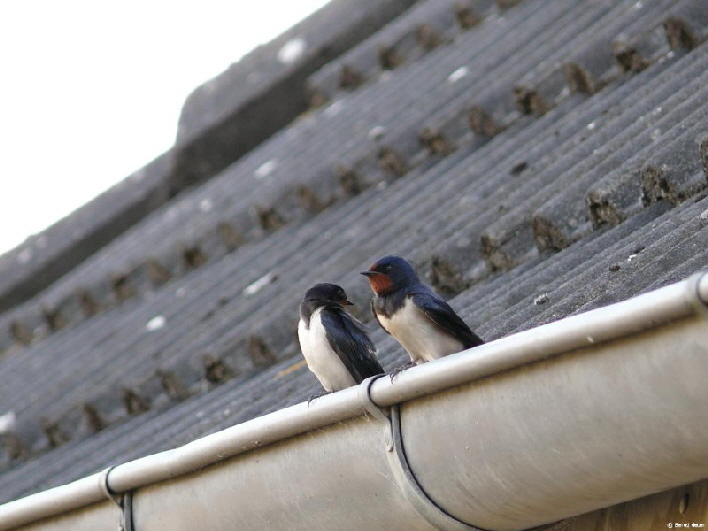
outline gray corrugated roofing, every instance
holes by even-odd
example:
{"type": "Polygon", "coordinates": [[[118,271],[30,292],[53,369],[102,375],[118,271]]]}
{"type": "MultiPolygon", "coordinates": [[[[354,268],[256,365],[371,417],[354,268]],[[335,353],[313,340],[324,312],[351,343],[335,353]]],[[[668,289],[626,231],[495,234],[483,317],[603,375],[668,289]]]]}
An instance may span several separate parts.
{"type": "Polygon", "coordinates": [[[0,257],[0,311],[4,312],[16,305],[33,297],[78,265],[95,251],[162,204],[168,198],[169,153],[159,157],[131,176],[39,234],[32,236],[16,248],[0,257]]]}
{"type": "MultiPolygon", "coordinates": [[[[329,104],[310,111],[210,181],[178,197],[129,230],[46,291],[0,319],[0,329],[41,318],[42,307],[51,308],[83,289],[106,306],[90,317],[76,305],[64,329],[37,335],[30,346],[13,346],[0,360],[0,412],[12,409],[18,414],[18,434],[30,455],[27,463],[5,455],[0,497],[5,500],[72,480],[105,466],[188,442],[196,437],[302,400],[319,389],[316,381],[301,364],[295,333],[297,306],[307,286],[319,281],[341,282],[367,320],[368,286],[356,273],[381,254],[396,253],[409,257],[486,341],[656,288],[705,268],[708,217],[705,110],[708,53],[705,8],[699,0],[675,2],[544,2],[529,0],[507,9],[469,3],[483,20],[463,32],[453,17],[440,15],[450,4],[439,1],[421,2],[312,77],[311,86],[342,68],[351,58],[378,54],[380,42],[414,32],[428,12],[451,26],[438,47],[414,53],[395,70],[371,72],[359,88],[331,92],[329,104]],[[664,22],[690,14],[690,38],[667,40],[664,22]],[[158,281],[138,267],[152,262],[166,272],[158,281]],[[136,294],[121,301],[116,293],[132,287],[136,294]],[[48,434],[67,443],[48,449],[48,434]],[[495,126],[479,128],[482,110],[495,126]],[[97,434],[95,410],[107,427],[97,434]],[[221,384],[219,371],[233,378],[221,384]],[[128,275],[118,287],[114,279],[128,275]]],[[[404,354],[389,336],[370,326],[387,369],[404,359],[404,354]]],[[[680,23],[666,24],[674,37],[680,23]]]]}
{"type": "MultiPolygon", "coordinates": [[[[287,124],[307,109],[307,90],[303,81],[321,66],[354,45],[410,6],[416,0],[361,0],[355,3],[345,0],[333,0],[276,39],[255,49],[221,75],[196,89],[187,99],[181,115],[176,146],[72,214],[0,258],[0,311],[5,311],[35,296],[112,240],[189,186],[211,177],[287,124]]],[[[50,298],[49,315],[73,306],[99,306],[107,304],[103,297],[83,290],[65,292],[59,301],[50,298]]],[[[138,271],[120,272],[97,291],[112,290],[114,284],[127,275],[133,279],[142,276],[159,283],[169,272],[152,262],[138,264],[138,271]]],[[[22,324],[15,327],[13,336],[22,343],[33,334],[33,329],[22,324]]],[[[20,315],[42,329],[45,317],[34,312],[29,318],[19,311],[20,315]]],[[[73,319],[78,312],[69,310],[73,319]]]]}
{"type": "MultiPolygon", "coordinates": [[[[437,126],[440,108],[465,116],[471,93],[481,100],[488,94],[498,98],[499,89],[471,74],[451,82],[449,77],[463,67],[487,72],[495,80],[497,71],[525,69],[523,61],[519,65],[518,50],[536,49],[526,45],[539,29],[534,23],[537,19],[544,27],[575,18],[573,4],[562,4],[540,14],[531,6],[522,5],[509,11],[489,15],[490,24],[462,34],[449,48],[436,50],[409,68],[402,68],[399,76],[372,87],[374,98],[367,89],[335,103],[316,116],[305,116],[297,126],[284,132],[184,201],[177,201],[146,219],[138,229],[141,235],[139,240],[128,234],[78,268],[66,279],[44,294],[42,306],[53,310],[76,306],[75,300],[88,298],[99,307],[109,306],[123,298],[116,286],[129,293],[147,283],[160,284],[164,278],[182,275],[189,268],[185,254],[196,247],[208,258],[218,258],[242,242],[263,237],[274,226],[303,219],[332,201],[346,199],[347,191],[340,188],[340,174],[359,174],[362,187],[391,178],[390,171],[381,171],[378,154],[398,150],[408,165],[426,163],[425,150],[420,146],[418,136],[426,126],[437,126]],[[490,46],[506,60],[492,70],[496,55],[477,53],[490,46]],[[506,38],[506,32],[517,23],[526,27],[511,40],[506,38]],[[289,146],[294,136],[310,138],[301,148],[289,146]],[[297,153],[284,159],[277,152],[297,153]],[[410,79],[421,79],[425,83],[412,83],[410,79]],[[342,139],[333,145],[331,138],[342,139]],[[253,186],[254,175],[259,186],[253,186]],[[502,23],[504,32],[497,31],[502,23]]],[[[0,327],[5,328],[16,322],[28,330],[45,319],[37,303],[30,302],[7,317],[0,327]]],[[[596,25],[601,27],[616,14],[602,9],[592,10],[588,17],[607,16],[596,25]]],[[[69,311],[68,324],[81,319],[81,312],[69,311]]],[[[584,11],[580,2],[574,9],[584,11]]],[[[372,48],[367,40],[362,46],[372,48]]]]}

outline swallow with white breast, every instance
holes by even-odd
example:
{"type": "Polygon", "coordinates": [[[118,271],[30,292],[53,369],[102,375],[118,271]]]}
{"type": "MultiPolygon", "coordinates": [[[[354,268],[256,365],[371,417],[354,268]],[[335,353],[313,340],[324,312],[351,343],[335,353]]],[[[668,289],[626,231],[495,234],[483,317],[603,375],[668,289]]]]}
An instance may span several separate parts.
{"type": "Polygon", "coordinates": [[[385,373],[376,357],[376,350],[362,324],[343,308],[347,305],[351,305],[344,290],[339,285],[324,283],[315,285],[306,292],[304,299],[300,305],[300,319],[298,327],[298,336],[302,352],[309,368],[315,375],[327,392],[337,391],[360,383],[366,378],[385,373]]]}
{"type": "Polygon", "coordinates": [[[480,345],[484,343],[440,296],[427,286],[421,283],[412,266],[403,258],[396,256],[386,256],[371,265],[369,269],[360,273],[368,278],[371,288],[375,295],[371,303],[371,309],[381,327],[401,344],[411,357],[411,365],[433,360],[447,355],[480,345]]]}

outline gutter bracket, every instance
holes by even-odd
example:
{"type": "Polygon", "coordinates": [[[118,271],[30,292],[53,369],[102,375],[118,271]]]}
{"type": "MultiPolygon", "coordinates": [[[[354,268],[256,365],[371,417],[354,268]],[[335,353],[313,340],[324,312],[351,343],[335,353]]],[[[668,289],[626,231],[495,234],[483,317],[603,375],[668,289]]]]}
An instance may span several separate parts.
{"type": "MultiPolygon", "coordinates": [[[[373,417],[385,423],[387,426],[391,424],[390,410],[382,408],[371,398],[371,386],[373,382],[387,375],[380,374],[364,379],[359,387],[359,398],[365,410],[373,417]]],[[[394,446],[391,429],[386,431],[385,438],[387,452],[393,452],[394,446]]]]}
{"type": "Polygon", "coordinates": [[[111,466],[100,473],[99,480],[99,485],[106,498],[116,504],[121,511],[120,520],[118,524],[118,531],[136,531],[133,524],[132,503],[133,494],[131,490],[119,495],[111,490],[109,484],[109,474],[116,466],[111,466]]]}
{"type": "Polygon", "coordinates": [[[383,422],[385,426],[386,457],[394,480],[407,500],[421,517],[434,527],[442,531],[483,531],[478,528],[462,522],[446,512],[431,499],[423,490],[410,467],[404,450],[400,416],[400,405],[396,404],[386,409],[380,407],[371,397],[371,386],[374,381],[385,376],[381,374],[364,380],[359,387],[360,400],[365,410],[375,418],[383,422]]]}
{"type": "Polygon", "coordinates": [[[405,496],[421,517],[437,529],[444,531],[484,531],[479,528],[459,520],[447,512],[428,496],[420,484],[409,464],[404,448],[401,421],[400,403],[390,407],[390,428],[393,439],[395,452],[387,453],[387,459],[395,480],[405,496]]]}

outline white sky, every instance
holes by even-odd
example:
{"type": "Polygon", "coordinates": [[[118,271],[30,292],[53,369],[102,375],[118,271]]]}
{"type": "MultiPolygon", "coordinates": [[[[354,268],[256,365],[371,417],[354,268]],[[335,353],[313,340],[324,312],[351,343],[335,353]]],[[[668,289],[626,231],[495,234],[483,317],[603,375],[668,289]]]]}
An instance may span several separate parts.
{"type": "Polygon", "coordinates": [[[64,216],[168,149],[174,142],[178,117],[184,99],[195,87],[219,73],[256,46],[275,37],[324,4],[327,0],[189,0],[122,0],[116,3],[99,0],[17,0],[0,2],[0,254],[64,216]]]}

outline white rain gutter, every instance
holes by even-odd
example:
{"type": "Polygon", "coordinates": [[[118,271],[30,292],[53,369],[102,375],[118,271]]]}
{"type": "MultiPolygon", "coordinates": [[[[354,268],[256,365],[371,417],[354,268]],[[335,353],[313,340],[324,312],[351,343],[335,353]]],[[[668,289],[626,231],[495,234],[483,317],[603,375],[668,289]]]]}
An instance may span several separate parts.
{"type": "Polygon", "coordinates": [[[392,381],[384,378],[271,413],[171,450],[119,465],[106,474],[101,473],[0,506],[0,531],[37,521],[30,529],[115,529],[119,511],[106,505],[105,482],[113,493],[134,492],[133,522],[137,531],[164,529],[320,529],[474,529],[517,530],[555,521],[708,477],[708,280],[707,273],[617,304],[570,317],[405,371],[392,381]]]}

